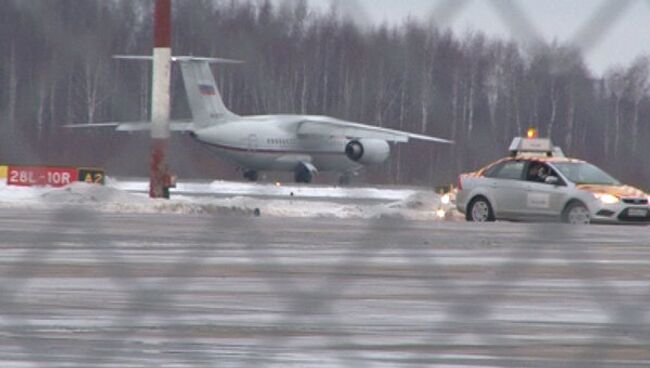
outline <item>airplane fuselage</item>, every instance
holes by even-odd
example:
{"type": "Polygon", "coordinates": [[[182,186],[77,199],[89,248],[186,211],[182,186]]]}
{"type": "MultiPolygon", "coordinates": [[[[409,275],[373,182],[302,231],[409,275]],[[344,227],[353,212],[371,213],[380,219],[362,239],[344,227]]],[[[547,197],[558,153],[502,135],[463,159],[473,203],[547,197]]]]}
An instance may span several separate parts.
{"type": "Polygon", "coordinates": [[[293,115],[269,115],[267,116],[252,116],[238,117],[219,124],[194,131],[193,136],[218,156],[248,170],[267,171],[292,171],[302,163],[310,163],[322,171],[351,172],[357,170],[363,166],[348,158],[345,152],[346,146],[351,140],[340,136],[307,135],[297,134],[294,128],[296,123],[307,116],[293,115]]]}

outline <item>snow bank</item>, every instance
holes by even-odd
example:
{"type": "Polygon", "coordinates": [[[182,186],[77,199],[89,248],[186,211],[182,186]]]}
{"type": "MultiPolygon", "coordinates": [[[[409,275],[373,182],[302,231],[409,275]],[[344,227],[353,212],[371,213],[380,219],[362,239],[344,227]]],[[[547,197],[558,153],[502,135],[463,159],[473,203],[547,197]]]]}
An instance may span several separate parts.
{"type": "MultiPolygon", "coordinates": [[[[127,182],[127,185],[112,181],[105,186],[82,183],[75,183],[63,188],[33,188],[13,187],[0,184],[0,207],[9,208],[59,208],[63,206],[83,206],[83,208],[112,213],[166,213],[189,214],[231,214],[253,216],[258,213],[263,216],[280,217],[307,217],[362,218],[366,219],[384,217],[424,220],[440,219],[436,211],[442,206],[438,197],[434,192],[400,189],[300,187],[278,187],[267,185],[261,186],[260,191],[252,191],[251,184],[245,184],[243,189],[250,188],[249,195],[234,195],[230,197],[210,197],[210,193],[228,194],[228,187],[235,188],[240,183],[195,184],[194,191],[185,191],[188,195],[174,195],[172,200],[151,199],[144,193],[135,193],[122,189],[130,186],[130,190],[139,191],[146,188],[146,182],[127,182]],[[373,204],[354,203],[354,199],[384,199],[400,198],[396,200],[373,204]],[[350,198],[350,201],[328,201],[328,198],[350,198]],[[202,192],[197,189],[202,186],[210,191],[202,192]]],[[[185,188],[178,188],[182,193],[185,188]]]]}
{"type": "MultiPolygon", "coordinates": [[[[353,187],[283,184],[234,182],[224,181],[215,181],[210,183],[184,182],[179,182],[174,192],[184,194],[208,194],[212,193],[231,196],[250,196],[287,197],[293,195],[297,197],[308,198],[365,199],[388,200],[400,200],[418,192],[414,189],[392,188],[353,187]]],[[[123,180],[117,181],[113,179],[108,181],[109,185],[121,190],[146,192],[148,188],[148,183],[138,180],[123,180]]]]}

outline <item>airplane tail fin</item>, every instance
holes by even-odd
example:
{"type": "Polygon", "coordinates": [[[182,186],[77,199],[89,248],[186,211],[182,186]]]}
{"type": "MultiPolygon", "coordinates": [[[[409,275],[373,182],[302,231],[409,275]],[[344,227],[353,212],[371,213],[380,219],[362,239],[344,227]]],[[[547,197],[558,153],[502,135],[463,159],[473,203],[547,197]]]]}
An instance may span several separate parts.
{"type": "Polygon", "coordinates": [[[180,65],[188,100],[195,124],[199,128],[215,125],[225,120],[235,118],[238,116],[227,109],[223,101],[210,68],[208,61],[202,60],[191,59],[189,60],[181,60],[180,65]]]}
{"type": "MultiPolygon", "coordinates": [[[[182,73],[187,96],[194,122],[194,126],[199,129],[218,124],[226,120],[238,117],[225,106],[211,70],[210,71],[209,63],[234,64],[242,63],[241,61],[221,58],[195,57],[193,56],[173,56],[171,61],[179,62],[182,73]]],[[[136,60],[152,60],[152,56],[126,55],[117,55],[113,57],[117,59],[136,60]]]]}

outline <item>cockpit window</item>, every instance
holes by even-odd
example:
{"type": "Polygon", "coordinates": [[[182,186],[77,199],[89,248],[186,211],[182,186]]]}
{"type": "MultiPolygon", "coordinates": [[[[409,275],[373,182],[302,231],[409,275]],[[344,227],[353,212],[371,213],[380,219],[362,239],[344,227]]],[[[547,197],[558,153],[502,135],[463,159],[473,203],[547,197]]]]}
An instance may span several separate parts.
{"type": "Polygon", "coordinates": [[[576,184],[614,185],[620,185],[620,182],[599,168],[591,164],[583,162],[562,162],[560,163],[554,163],[554,165],[563,175],[576,184]]]}

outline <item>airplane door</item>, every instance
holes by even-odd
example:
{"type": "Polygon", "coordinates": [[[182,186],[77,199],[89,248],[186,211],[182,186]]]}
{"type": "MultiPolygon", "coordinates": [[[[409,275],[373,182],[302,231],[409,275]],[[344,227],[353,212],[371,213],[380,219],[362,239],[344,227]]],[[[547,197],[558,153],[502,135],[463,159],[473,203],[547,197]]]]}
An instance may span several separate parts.
{"type": "Polygon", "coordinates": [[[252,154],[250,155],[254,154],[258,147],[258,143],[257,136],[256,134],[251,134],[248,136],[247,145],[247,153],[252,154]]]}

